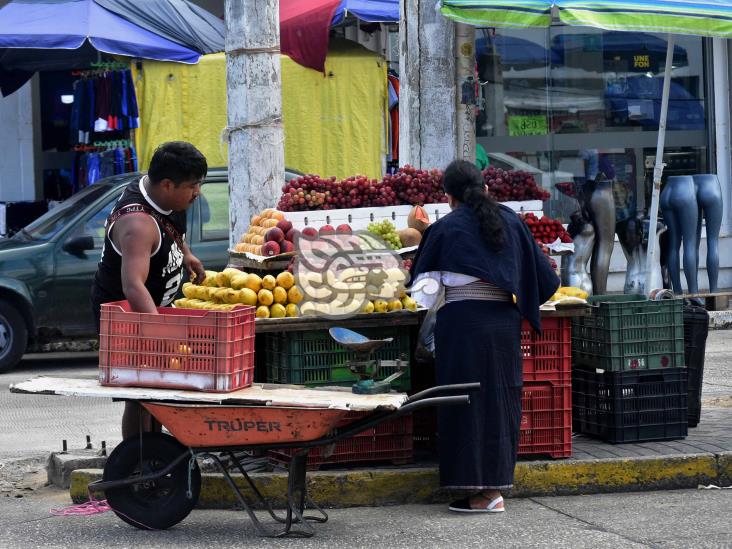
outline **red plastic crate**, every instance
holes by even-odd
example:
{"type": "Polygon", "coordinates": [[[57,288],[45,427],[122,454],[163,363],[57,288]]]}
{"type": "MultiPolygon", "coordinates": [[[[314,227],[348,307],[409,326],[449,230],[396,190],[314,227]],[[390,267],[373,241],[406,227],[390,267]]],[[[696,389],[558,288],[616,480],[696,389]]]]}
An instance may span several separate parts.
{"type": "Polygon", "coordinates": [[[522,395],[522,414],[520,432],[519,455],[547,454],[553,458],[571,457],[572,451],[572,406],[571,401],[572,389],[570,384],[556,384],[549,382],[543,383],[524,383],[522,395]]]}
{"type": "MultiPolygon", "coordinates": [[[[352,437],[336,443],[330,455],[323,455],[330,449],[326,447],[317,447],[310,450],[308,455],[307,464],[307,469],[317,469],[323,465],[371,462],[390,462],[394,464],[404,464],[413,462],[413,421],[411,414],[386,422],[359,433],[352,437]]],[[[297,450],[288,448],[270,451],[269,456],[272,461],[279,464],[288,464],[292,456],[297,450]]],[[[340,427],[347,425],[362,417],[364,413],[352,412],[344,417],[338,425],[340,427]]]]}
{"type": "Polygon", "coordinates": [[[254,368],[254,329],[255,307],[242,306],[230,311],[215,311],[169,308],[158,308],[158,315],[131,312],[127,301],[102,304],[101,310],[99,379],[102,385],[187,389],[211,392],[227,392],[250,386],[253,380],[254,368]]]}
{"type": "Polygon", "coordinates": [[[542,334],[537,334],[526,321],[523,321],[521,331],[521,349],[523,357],[523,378],[524,382],[550,381],[562,384],[571,384],[571,376],[572,351],[571,344],[571,318],[543,318],[542,323],[542,334]]]}

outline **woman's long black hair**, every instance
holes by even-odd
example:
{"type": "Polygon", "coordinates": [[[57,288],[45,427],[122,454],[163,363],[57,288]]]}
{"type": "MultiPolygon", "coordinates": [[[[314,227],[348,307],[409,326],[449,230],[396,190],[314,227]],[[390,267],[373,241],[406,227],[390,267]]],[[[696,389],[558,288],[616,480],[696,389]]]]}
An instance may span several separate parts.
{"type": "Polygon", "coordinates": [[[504,243],[504,224],[497,203],[487,194],[482,173],[474,164],[463,160],[455,160],[445,169],[443,183],[444,190],[455,199],[469,207],[476,215],[478,219],[480,234],[489,246],[496,250],[500,250],[504,243]]]}

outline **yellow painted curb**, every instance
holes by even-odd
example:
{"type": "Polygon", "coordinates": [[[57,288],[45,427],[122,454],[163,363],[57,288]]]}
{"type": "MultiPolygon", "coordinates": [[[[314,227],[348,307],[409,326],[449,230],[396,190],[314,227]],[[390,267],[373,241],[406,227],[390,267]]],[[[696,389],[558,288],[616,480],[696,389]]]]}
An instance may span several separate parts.
{"type": "Polygon", "coordinates": [[[718,462],[719,480],[720,486],[732,486],[732,452],[725,452],[717,455],[718,462]]]}
{"type": "MultiPolygon", "coordinates": [[[[516,469],[515,486],[511,494],[515,497],[588,494],[592,493],[687,488],[695,487],[699,484],[717,484],[725,478],[732,479],[732,453],[718,455],[704,454],[622,459],[519,462],[516,469]]],[[[437,468],[402,468],[323,472],[311,472],[308,476],[309,493],[314,502],[325,507],[341,507],[443,502],[453,496],[439,489],[437,468]]],[[[238,502],[221,474],[204,474],[199,501],[200,508],[230,508],[238,502]]],[[[252,475],[257,487],[267,500],[282,505],[287,489],[287,475],[280,473],[264,473],[252,475]]],[[[73,502],[87,501],[87,484],[100,478],[101,470],[85,469],[72,472],[70,492],[73,502]]],[[[249,502],[254,501],[242,477],[236,476],[235,480],[249,502]]]]}
{"type": "Polygon", "coordinates": [[[519,463],[516,468],[515,487],[512,494],[516,496],[558,495],[586,494],[590,493],[685,488],[694,487],[702,483],[716,481],[719,474],[716,455],[708,454],[695,454],[674,456],[585,460],[575,460],[552,462],[519,463]]]}

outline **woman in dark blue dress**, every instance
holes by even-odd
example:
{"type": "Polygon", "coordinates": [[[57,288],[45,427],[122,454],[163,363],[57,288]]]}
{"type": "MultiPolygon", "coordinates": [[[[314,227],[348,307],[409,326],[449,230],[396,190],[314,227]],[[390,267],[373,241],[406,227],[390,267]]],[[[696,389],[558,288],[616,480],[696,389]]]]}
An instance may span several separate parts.
{"type": "Polygon", "coordinates": [[[460,512],[503,512],[502,491],[512,488],[518,446],[521,416],[522,360],[520,345],[521,318],[526,318],[536,331],[540,330],[540,307],[558,288],[559,280],[525,224],[512,210],[493,201],[487,194],[481,172],[470,162],[454,161],[444,172],[444,186],[452,212],[429,227],[425,232],[412,266],[413,296],[424,306],[433,306],[443,294],[445,304],[438,310],[435,331],[435,351],[438,385],[480,381],[482,390],[473,396],[470,407],[442,407],[438,413],[438,427],[441,487],[472,492],[470,496],[452,503],[449,510],[460,512]]]}

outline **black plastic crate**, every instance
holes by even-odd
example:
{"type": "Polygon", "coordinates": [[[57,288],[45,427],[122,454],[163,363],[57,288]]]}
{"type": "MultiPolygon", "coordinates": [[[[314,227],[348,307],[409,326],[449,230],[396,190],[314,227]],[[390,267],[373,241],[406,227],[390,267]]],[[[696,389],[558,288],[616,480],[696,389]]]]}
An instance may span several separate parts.
{"type": "Polygon", "coordinates": [[[572,381],[573,431],[600,438],[612,443],[636,442],[685,438],[688,430],[687,419],[687,405],[688,393],[686,368],[655,370],[599,373],[592,369],[574,368],[572,381]]]}
{"type": "Polygon", "coordinates": [[[709,314],[703,307],[693,306],[685,306],[683,311],[684,329],[684,345],[685,361],[688,372],[688,427],[696,427],[700,420],[702,386],[706,343],[709,326],[709,314]]]}

